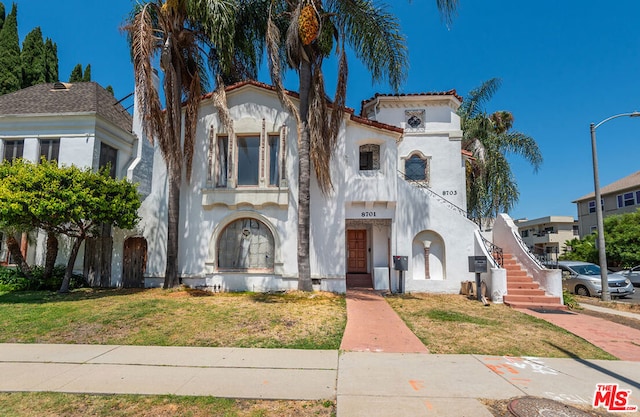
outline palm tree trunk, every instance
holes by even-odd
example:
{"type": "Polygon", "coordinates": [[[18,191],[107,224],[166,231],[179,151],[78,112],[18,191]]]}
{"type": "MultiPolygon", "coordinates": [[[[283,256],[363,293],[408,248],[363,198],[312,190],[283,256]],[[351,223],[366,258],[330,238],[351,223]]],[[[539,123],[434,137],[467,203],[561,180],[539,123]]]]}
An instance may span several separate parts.
{"type": "Polygon", "coordinates": [[[298,190],[298,289],[302,291],[312,291],[312,287],[310,267],[310,178],[311,172],[310,165],[310,134],[308,122],[309,96],[311,85],[311,63],[303,60],[300,70],[300,115],[301,123],[298,156],[299,163],[298,190]]]}
{"type": "Polygon", "coordinates": [[[54,269],[58,251],[58,240],[54,232],[50,231],[47,234],[46,253],[45,260],[45,264],[43,274],[43,280],[47,281],[51,278],[54,269]]]}
{"type": "Polygon", "coordinates": [[[30,280],[32,280],[31,269],[24,258],[21,249],[20,245],[13,235],[8,235],[6,240],[7,246],[9,251],[20,271],[24,276],[30,280]]]}
{"type": "Polygon", "coordinates": [[[168,194],[167,245],[166,264],[164,288],[172,288],[179,285],[178,268],[179,226],[180,198],[180,178],[179,165],[174,162],[167,163],[168,173],[168,194]]]}

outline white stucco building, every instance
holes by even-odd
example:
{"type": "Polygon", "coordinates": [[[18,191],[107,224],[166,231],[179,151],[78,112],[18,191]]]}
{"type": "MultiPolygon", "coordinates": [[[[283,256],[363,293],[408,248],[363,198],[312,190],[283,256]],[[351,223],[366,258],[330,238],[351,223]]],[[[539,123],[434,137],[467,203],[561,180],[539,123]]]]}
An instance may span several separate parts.
{"type": "MultiPolygon", "coordinates": [[[[452,90],[446,92],[375,96],[362,102],[360,115],[349,109],[345,111],[331,165],[333,192],[323,195],[312,177],[310,211],[310,263],[314,288],[341,293],[358,284],[391,291],[459,293],[463,281],[474,281],[475,274],[470,271],[470,256],[485,256],[489,268],[481,275],[491,299],[524,307],[547,305],[549,295],[557,306],[562,287],[558,271],[545,270],[530,253],[513,221],[505,215],[499,216],[491,233],[481,232],[466,216],[465,161],[470,155],[461,149],[462,132],[457,111],[462,99],[452,90]],[[543,291],[524,291],[514,262],[502,265],[508,254],[543,291]],[[396,255],[407,262],[394,263],[396,255]],[[401,273],[394,268],[402,265],[406,270],[401,273]]],[[[283,291],[297,288],[297,253],[298,139],[295,119],[283,108],[272,86],[249,80],[227,87],[227,103],[234,129],[231,136],[222,124],[209,95],[200,104],[191,181],[181,186],[178,268],[182,284],[222,291],[283,291]]],[[[0,97],[0,151],[5,159],[20,157],[36,162],[41,156],[64,164],[97,169],[111,162],[113,176],[137,182],[143,202],[139,212],[141,223],[133,230],[119,230],[105,226],[103,237],[86,241],[79,254],[75,270],[83,274],[90,285],[108,287],[155,287],[163,284],[166,263],[167,205],[166,169],[159,150],[143,137],[137,109],[132,118],[112,96],[96,83],[54,84],[39,85],[0,97]]],[[[31,265],[44,264],[45,236],[35,231],[24,237],[23,251],[31,265]]],[[[57,263],[66,262],[69,250],[62,244],[57,263]]],[[[298,94],[287,92],[295,104],[298,94]]]]}
{"type": "MultiPolygon", "coordinates": [[[[112,177],[126,178],[139,184],[139,192],[144,196],[150,191],[151,169],[150,163],[153,150],[147,142],[140,141],[132,131],[132,117],[111,94],[95,82],[69,83],[57,83],[40,84],[0,96],[0,155],[7,161],[18,157],[37,163],[41,158],[58,161],[59,165],[98,169],[110,164],[112,177]]],[[[137,231],[112,230],[108,226],[102,239],[89,239],[81,248],[74,270],[85,275],[91,285],[108,287],[122,285],[123,277],[133,275],[141,278],[144,268],[143,263],[135,261],[136,272],[131,270],[131,263],[125,265],[122,258],[137,259],[144,243],[137,231]]],[[[22,252],[30,265],[44,265],[46,234],[35,230],[18,238],[22,241],[22,252]]],[[[69,241],[61,238],[57,264],[68,262],[69,241]]],[[[4,243],[0,249],[0,264],[6,264],[11,261],[4,243]]]]}
{"type": "MultiPolygon", "coordinates": [[[[467,257],[475,254],[474,233],[478,227],[466,218],[465,156],[461,150],[460,120],[456,113],[462,99],[453,91],[448,92],[401,95],[378,95],[362,103],[362,117],[349,110],[345,113],[331,167],[334,190],[330,195],[323,196],[313,178],[311,193],[311,272],[316,288],[343,293],[351,281],[368,280],[378,289],[398,290],[398,274],[393,268],[393,256],[408,256],[404,291],[459,292],[461,281],[474,279],[468,271],[467,257]]],[[[282,107],[273,88],[259,82],[243,82],[227,88],[228,107],[233,121],[234,135],[231,139],[218,118],[216,109],[206,97],[201,104],[191,182],[183,184],[181,195],[179,270],[183,283],[192,286],[218,287],[224,290],[272,291],[297,288],[297,133],[295,121],[282,107]]],[[[158,150],[154,156],[152,188],[141,209],[141,229],[148,243],[146,286],[161,286],[165,267],[166,205],[166,170],[158,150]]],[[[289,93],[295,102],[298,95],[289,93]]]]}

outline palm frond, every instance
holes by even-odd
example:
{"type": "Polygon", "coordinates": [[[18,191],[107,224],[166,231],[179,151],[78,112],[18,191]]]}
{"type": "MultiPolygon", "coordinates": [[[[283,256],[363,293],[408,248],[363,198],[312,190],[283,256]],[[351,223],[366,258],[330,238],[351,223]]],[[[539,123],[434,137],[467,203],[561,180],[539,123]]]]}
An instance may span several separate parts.
{"type": "Polygon", "coordinates": [[[233,53],[234,49],[230,47],[233,43],[235,32],[235,26],[236,22],[235,18],[237,6],[235,0],[190,0],[186,2],[187,7],[186,12],[189,25],[199,32],[207,34],[210,44],[218,49],[219,57],[219,63],[223,71],[228,71],[233,61],[233,53]]]}
{"type": "Polygon", "coordinates": [[[501,141],[503,150],[518,155],[522,157],[533,166],[535,172],[537,172],[543,161],[543,158],[539,148],[535,140],[531,137],[525,134],[518,132],[512,132],[501,135],[503,140],[501,141]]]}
{"type": "Polygon", "coordinates": [[[155,35],[155,29],[153,23],[153,4],[147,4],[136,13],[130,22],[125,27],[130,40],[135,79],[135,89],[139,110],[142,117],[142,127],[143,133],[153,144],[155,139],[163,136],[163,122],[162,107],[157,87],[157,76],[151,62],[157,51],[158,39],[155,35]]]}
{"type": "Polygon", "coordinates": [[[406,40],[400,29],[400,22],[395,16],[387,11],[385,7],[372,0],[327,0],[327,10],[335,15],[335,26],[344,33],[347,44],[351,46],[354,52],[371,73],[374,82],[387,80],[394,91],[398,92],[407,75],[408,63],[408,51],[406,45],[406,40]]]}
{"type": "Polygon", "coordinates": [[[437,0],[437,6],[440,12],[443,19],[448,25],[452,23],[454,17],[456,16],[459,0],[437,0]]]}
{"type": "Polygon", "coordinates": [[[478,87],[470,91],[459,109],[458,114],[466,118],[472,118],[477,116],[484,112],[484,105],[491,99],[501,86],[502,81],[498,78],[492,78],[485,81],[478,87]]]}
{"type": "MultiPolygon", "coordinates": [[[[287,95],[283,85],[283,75],[281,66],[282,58],[280,46],[281,39],[279,30],[272,18],[272,11],[270,8],[268,18],[266,39],[267,55],[272,83],[281,102],[285,108],[296,120],[296,124],[299,130],[301,124],[300,113],[298,109],[287,95]]],[[[300,137],[299,132],[298,133],[298,137],[300,137]]]]}

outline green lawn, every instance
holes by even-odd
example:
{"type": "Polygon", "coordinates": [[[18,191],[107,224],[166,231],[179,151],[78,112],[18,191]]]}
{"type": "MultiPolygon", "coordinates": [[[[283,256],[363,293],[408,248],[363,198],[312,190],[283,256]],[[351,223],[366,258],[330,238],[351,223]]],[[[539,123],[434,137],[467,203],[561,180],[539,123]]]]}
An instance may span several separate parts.
{"type": "Polygon", "coordinates": [[[0,343],[67,343],[184,346],[322,349],[338,349],[346,322],[345,297],[328,294],[238,294],[230,293],[216,294],[193,290],[91,290],[85,289],[66,294],[46,292],[17,292],[0,295],[0,343]]]}

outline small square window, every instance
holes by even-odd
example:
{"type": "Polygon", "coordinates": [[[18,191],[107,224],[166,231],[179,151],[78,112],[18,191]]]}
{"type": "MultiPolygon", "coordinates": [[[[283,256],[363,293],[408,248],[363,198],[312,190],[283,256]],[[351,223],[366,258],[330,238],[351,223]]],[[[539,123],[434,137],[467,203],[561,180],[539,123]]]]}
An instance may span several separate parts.
{"type": "Polygon", "coordinates": [[[359,168],[361,171],[372,170],[380,170],[380,146],[375,144],[367,144],[359,147],[359,168]]]}
{"type": "MultiPolygon", "coordinates": [[[[589,201],[588,205],[588,209],[589,213],[595,213],[596,211],[595,199],[591,201],[589,201]]],[[[601,207],[604,211],[604,201],[605,200],[601,199],[601,207]]]]}
{"type": "Polygon", "coordinates": [[[405,178],[410,181],[428,181],[427,173],[428,167],[427,160],[422,159],[418,155],[414,155],[405,160],[405,178]]]}

